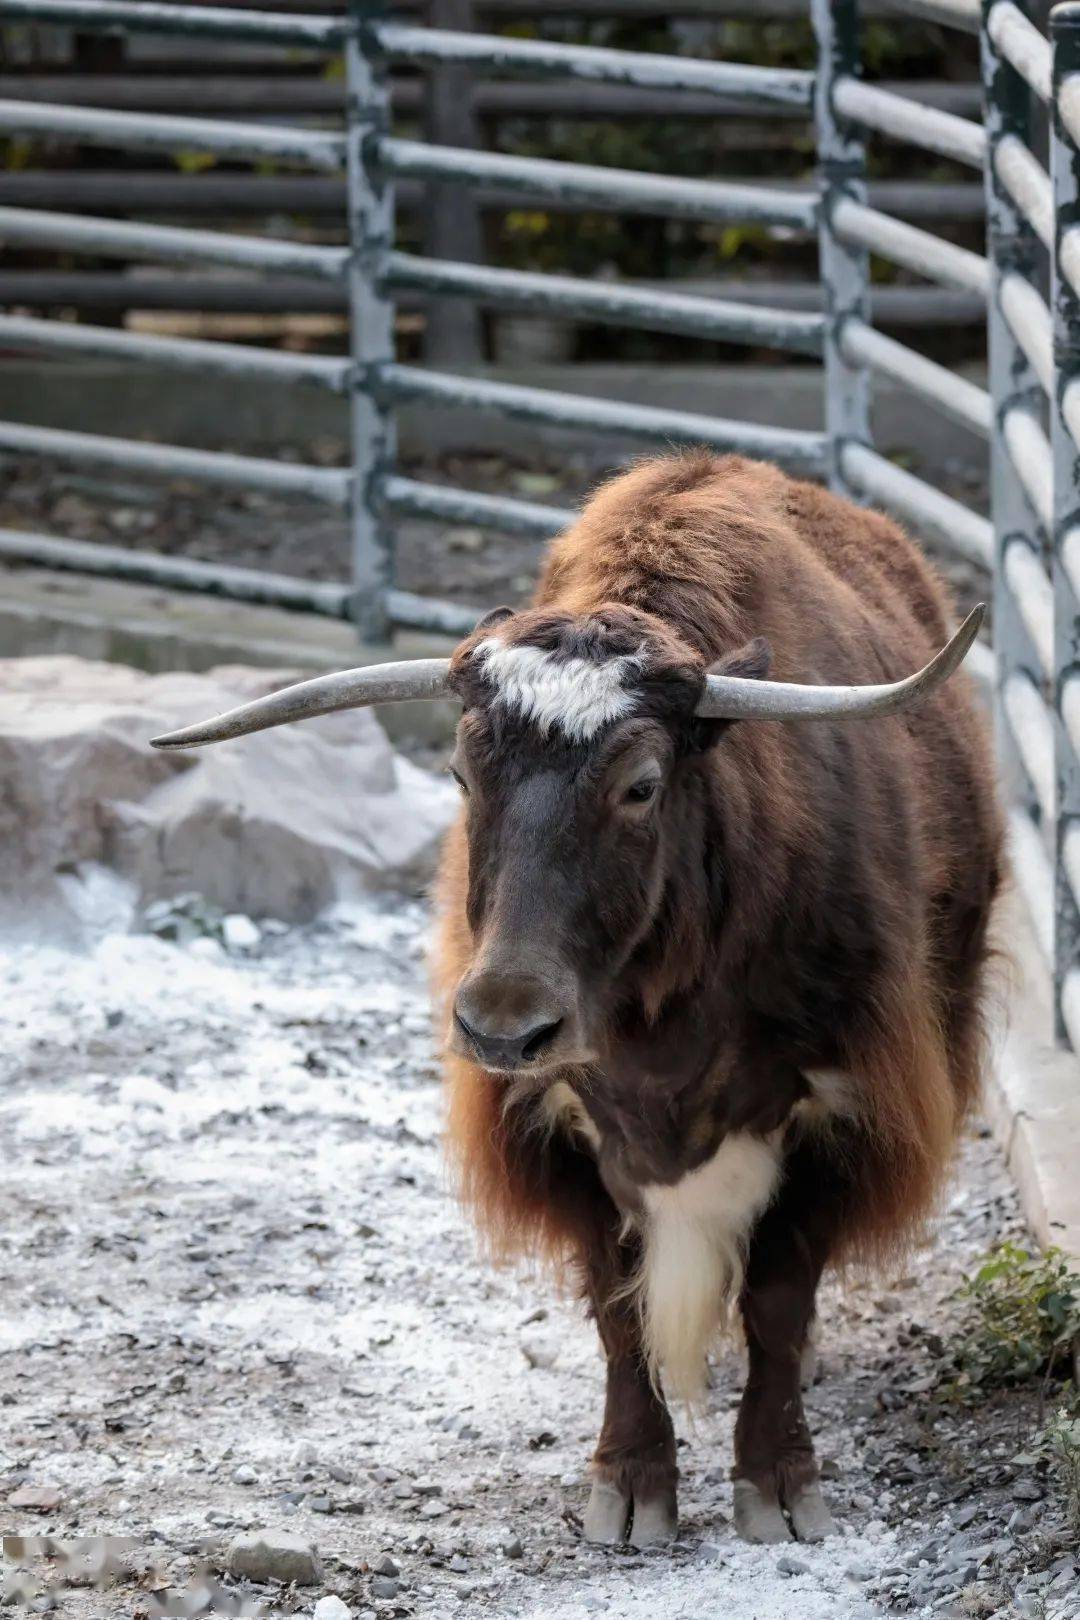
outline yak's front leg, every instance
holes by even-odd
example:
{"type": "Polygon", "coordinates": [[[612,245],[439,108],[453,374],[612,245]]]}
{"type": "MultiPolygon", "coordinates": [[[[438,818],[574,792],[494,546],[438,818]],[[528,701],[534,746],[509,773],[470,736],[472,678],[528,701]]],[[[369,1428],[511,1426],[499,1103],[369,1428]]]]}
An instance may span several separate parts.
{"type": "Polygon", "coordinates": [[[607,1375],[604,1421],[593,1463],[594,1481],[583,1524],[588,1541],[613,1545],[628,1537],[633,1546],[643,1548],[672,1540],[677,1528],[675,1440],[672,1423],[662,1392],[651,1384],[644,1354],[641,1323],[636,1301],[627,1296],[641,1255],[635,1242],[619,1242],[613,1231],[586,1261],[587,1291],[606,1357],[607,1375]]]}
{"type": "MultiPolygon", "coordinates": [[[[815,1295],[832,1235],[831,1216],[801,1197],[803,1176],[812,1170],[799,1153],[789,1164],[788,1181],[777,1202],[762,1216],[751,1240],[740,1304],[747,1340],[748,1374],[735,1429],[734,1506],[736,1531],[750,1542],[788,1541],[793,1533],[801,1541],[819,1541],[836,1529],[820,1489],[818,1468],[802,1402],[802,1357],[814,1316],[815,1295]]],[[[820,1179],[809,1174],[808,1187],[820,1179]]]]}

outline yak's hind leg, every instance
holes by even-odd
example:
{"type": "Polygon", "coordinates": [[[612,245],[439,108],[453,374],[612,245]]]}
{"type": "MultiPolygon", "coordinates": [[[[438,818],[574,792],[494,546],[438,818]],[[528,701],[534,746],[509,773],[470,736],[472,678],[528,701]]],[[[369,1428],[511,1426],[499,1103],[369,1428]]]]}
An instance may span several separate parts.
{"type": "Polygon", "coordinates": [[[751,1542],[785,1541],[793,1534],[803,1541],[820,1541],[836,1528],[821,1493],[813,1445],[802,1406],[802,1361],[814,1315],[816,1289],[836,1231],[835,1201],[830,1199],[827,1173],[809,1144],[804,1144],[787,1160],[783,1187],[775,1203],[762,1216],[751,1237],[740,1305],[747,1340],[748,1375],[735,1429],[734,1503],[736,1531],[751,1542]]]}
{"type": "Polygon", "coordinates": [[[672,1540],[677,1530],[675,1441],[672,1423],[663,1394],[651,1384],[646,1363],[639,1309],[631,1291],[641,1256],[635,1241],[620,1242],[615,1207],[609,1205],[610,1219],[598,1225],[594,1241],[583,1258],[587,1293],[608,1363],[603,1426],[593,1461],[594,1482],[584,1521],[584,1534],[589,1541],[611,1544],[622,1541],[628,1533],[631,1544],[642,1549],[672,1540]]]}

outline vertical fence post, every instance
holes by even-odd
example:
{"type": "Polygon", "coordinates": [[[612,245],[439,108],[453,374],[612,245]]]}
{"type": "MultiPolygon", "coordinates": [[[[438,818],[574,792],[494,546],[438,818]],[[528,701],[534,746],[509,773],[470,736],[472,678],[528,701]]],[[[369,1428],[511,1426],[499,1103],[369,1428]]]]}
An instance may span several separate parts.
{"type": "Polygon", "coordinates": [[[853,496],[843,477],[841,458],[845,441],[870,442],[870,375],[866,366],[850,364],[841,350],[842,325],[850,316],[869,322],[869,255],[865,249],[843,243],[833,229],[833,212],[843,197],[865,202],[865,153],[861,137],[852,124],[837,117],[833,102],[833,87],[840,76],[860,74],[858,0],[812,0],[812,17],[817,44],[818,66],[815,95],[815,115],[821,195],[819,221],[819,263],[824,295],[825,321],[824,341],[825,427],[828,440],[829,487],[853,496]]]}
{"type": "Polygon", "coordinates": [[[1035,234],[996,176],[995,158],[998,145],[1007,136],[1030,140],[1030,92],[1018,73],[996,50],[987,32],[987,17],[996,0],[983,0],[980,46],[988,145],[985,175],[987,253],[990,270],[987,337],[989,378],[993,415],[990,449],[990,498],[994,535],[993,636],[996,659],[995,725],[1008,798],[1037,824],[1045,839],[1047,861],[1052,860],[1052,828],[1045,826],[1036,793],[1024,769],[1001,701],[1008,681],[1017,674],[1027,675],[1049,701],[1045,676],[1006,578],[1004,554],[1016,541],[1030,546],[1044,563],[1048,563],[1047,548],[1004,441],[1003,424],[1009,410],[1041,408],[1041,388],[1030,364],[1002,315],[1000,292],[1005,275],[1015,274],[1037,285],[1038,245],[1035,234]]]}
{"type": "MultiPolygon", "coordinates": [[[[430,257],[477,264],[484,261],[483,223],[479,201],[473,187],[437,180],[430,181],[425,190],[424,249],[430,257]]],[[[474,69],[446,62],[430,69],[425,78],[425,137],[430,143],[474,150],[482,146],[474,101],[474,69]]],[[[428,365],[449,367],[472,366],[483,360],[481,311],[473,300],[442,298],[432,299],[427,308],[423,358],[428,365]]],[[[428,27],[470,33],[475,27],[473,0],[428,0],[428,27]]]]}
{"type": "Polygon", "coordinates": [[[395,431],[390,409],[379,400],[378,375],[381,366],[394,359],[394,309],[385,289],[385,262],[394,242],[393,189],[376,164],[376,144],[389,129],[389,97],[383,66],[370,31],[371,23],[385,13],[385,0],[350,0],[351,31],[346,46],[348,227],[351,252],[348,275],[353,375],[351,390],[351,440],[353,483],[351,503],[351,573],[354,618],[362,639],[371,643],[387,639],[390,631],[386,610],[386,593],[393,583],[393,541],[389,522],[381,510],[380,485],[395,456],[395,431]]]}
{"type": "Polygon", "coordinates": [[[1080,73],[1080,4],[1064,4],[1051,12],[1050,33],[1053,52],[1053,98],[1050,133],[1050,166],[1054,192],[1055,226],[1051,284],[1054,354],[1054,389],[1050,417],[1054,475],[1053,588],[1054,600],[1056,838],[1055,855],[1055,952],[1054,973],[1056,1038],[1066,1041],[1062,994],[1066,978],[1080,958],[1080,911],[1067,869],[1066,844],[1070,832],[1080,837],[1080,765],[1065,722],[1062,700],[1067,679],[1080,677],[1080,603],[1064,561],[1067,536],[1080,532],[1080,453],[1065,421],[1062,408],[1064,391],[1080,379],[1080,299],[1062,268],[1061,242],[1065,231],[1080,228],[1080,151],[1061,119],[1059,89],[1065,78],[1080,73]]]}

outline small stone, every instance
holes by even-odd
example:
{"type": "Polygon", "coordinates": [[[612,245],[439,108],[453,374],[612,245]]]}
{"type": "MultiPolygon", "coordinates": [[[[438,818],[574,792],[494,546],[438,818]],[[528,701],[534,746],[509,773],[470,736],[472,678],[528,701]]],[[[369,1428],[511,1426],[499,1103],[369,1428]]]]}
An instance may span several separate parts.
{"type": "Polygon", "coordinates": [[[51,1513],[58,1509],[62,1501],[62,1495],[59,1489],[49,1486],[23,1486],[11,1494],[7,1499],[7,1506],[12,1509],[35,1513],[51,1513]]]}
{"type": "Polygon", "coordinates": [[[425,1502],[420,1510],[420,1516],[426,1520],[435,1520],[445,1515],[448,1510],[446,1504],[437,1499],[432,1499],[425,1502]]]}
{"type": "Polygon", "coordinates": [[[515,1560],[524,1557],[524,1547],[520,1537],[512,1535],[502,1543],[502,1552],[506,1558],[515,1560]]]}
{"type": "Polygon", "coordinates": [[[399,1582],[395,1579],[384,1576],[377,1575],[372,1577],[370,1585],[371,1595],[376,1598],[391,1599],[397,1596],[399,1589],[399,1582]]]}
{"type": "Polygon", "coordinates": [[[958,1510],[954,1517],[954,1524],[959,1529],[963,1529],[971,1525],[979,1516],[979,1507],[970,1504],[958,1510]]]}
{"type": "Polygon", "coordinates": [[[258,1480],[258,1474],[252,1466],[245,1464],[240,1464],[233,1470],[232,1481],[238,1485],[249,1486],[256,1484],[258,1480]]]}
{"type": "Polygon", "coordinates": [[[351,1620],[351,1611],[341,1598],[335,1595],[330,1595],[319,1600],[316,1604],[314,1610],[313,1620],[351,1620]]]}
{"type": "Polygon", "coordinates": [[[299,1535],[279,1530],[259,1530],[236,1536],[227,1551],[226,1568],[231,1575],[262,1583],[273,1579],[286,1584],[316,1585],[322,1576],[321,1566],[315,1549],[299,1535]]]}
{"type": "Polygon", "coordinates": [[[316,1494],[306,1496],[305,1504],[309,1511],[322,1514],[330,1514],[333,1509],[333,1502],[331,1496],[324,1494],[316,1494]]]}
{"type": "Polygon", "coordinates": [[[558,1358],[558,1346],[553,1340],[533,1335],[521,1340],[522,1353],[530,1368],[549,1370],[554,1367],[558,1358]]]}
{"type": "Polygon", "coordinates": [[[863,1582],[873,1579],[876,1571],[870,1564],[860,1561],[856,1561],[846,1565],[846,1573],[852,1580],[863,1582]]]}
{"type": "Polygon", "coordinates": [[[346,1468],[340,1465],[332,1463],[328,1465],[328,1471],[332,1479],[341,1484],[352,1484],[352,1473],[346,1468]]]}
{"type": "Polygon", "coordinates": [[[464,1574],[469,1572],[469,1562],[462,1556],[456,1553],[449,1561],[447,1568],[453,1573],[464,1574]]]}
{"type": "Polygon", "coordinates": [[[384,1553],[372,1566],[374,1573],[390,1577],[398,1577],[400,1573],[400,1568],[389,1554],[384,1553]]]}
{"type": "Polygon", "coordinates": [[[802,1560],[785,1554],[778,1557],[775,1567],[780,1574],[791,1576],[810,1574],[810,1566],[802,1560]]]}
{"type": "Polygon", "coordinates": [[[1045,1494],[1043,1489],[1036,1481],[1029,1479],[1020,1479],[1014,1485],[1012,1491],[1013,1498],[1018,1501],[1032,1503],[1041,1501],[1045,1494]]]}
{"type": "Polygon", "coordinates": [[[261,933],[257,925],[248,916],[238,913],[224,915],[222,922],[222,939],[227,950],[239,952],[251,951],[257,948],[261,942],[261,933]]]}

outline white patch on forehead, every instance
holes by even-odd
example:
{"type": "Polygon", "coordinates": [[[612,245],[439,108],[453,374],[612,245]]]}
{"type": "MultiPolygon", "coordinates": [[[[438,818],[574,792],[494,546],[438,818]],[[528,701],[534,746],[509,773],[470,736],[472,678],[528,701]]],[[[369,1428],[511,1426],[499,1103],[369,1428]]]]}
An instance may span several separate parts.
{"type": "Polygon", "coordinates": [[[643,666],[641,654],[620,655],[597,662],[579,657],[564,658],[530,645],[508,646],[494,637],[478,643],[474,655],[497,690],[497,701],[526,720],[534,722],[545,735],[555,726],[572,742],[585,742],[605,725],[633,711],[635,695],[628,685],[643,666]]]}

